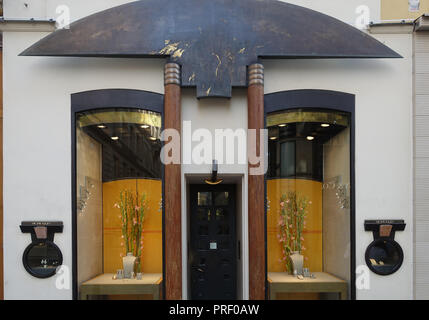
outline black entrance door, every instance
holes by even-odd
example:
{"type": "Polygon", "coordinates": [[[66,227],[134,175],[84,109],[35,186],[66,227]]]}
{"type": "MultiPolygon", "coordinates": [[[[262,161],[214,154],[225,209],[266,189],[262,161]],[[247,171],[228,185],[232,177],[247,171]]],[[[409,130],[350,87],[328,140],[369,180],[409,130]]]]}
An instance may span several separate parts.
{"type": "Polygon", "coordinates": [[[216,186],[204,185],[192,185],[190,189],[190,245],[189,260],[191,280],[191,298],[195,300],[210,300],[214,299],[225,300],[231,300],[236,299],[237,295],[236,275],[237,259],[236,232],[235,185],[220,185],[216,186]]]}

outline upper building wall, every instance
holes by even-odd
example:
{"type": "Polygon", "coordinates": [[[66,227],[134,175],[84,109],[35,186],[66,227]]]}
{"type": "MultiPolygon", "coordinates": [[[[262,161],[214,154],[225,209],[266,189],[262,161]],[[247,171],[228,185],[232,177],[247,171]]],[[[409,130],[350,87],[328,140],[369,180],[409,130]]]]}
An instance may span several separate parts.
{"type": "MultiPolygon", "coordinates": [[[[410,4],[409,0],[381,0],[381,20],[392,20],[411,19],[415,19],[421,16],[426,13],[429,13],[429,0],[420,0],[419,10],[415,11],[410,8],[410,4]]],[[[415,2],[416,3],[419,1],[415,0],[411,0],[411,4],[415,2]]]]}
{"type": "Polygon", "coordinates": [[[63,12],[60,7],[66,5],[70,11],[70,18],[72,22],[79,19],[102,10],[121,5],[129,2],[133,2],[133,0],[93,0],[89,1],[85,0],[30,0],[32,1],[24,0],[3,0],[4,4],[4,15],[5,19],[28,19],[32,18],[38,20],[52,19],[56,20],[63,12]]]}
{"type": "MultiPolygon", "coordinates": [[[[129,2],[133,2],[133,0],[93,0],[89,1],[85,0],[34,0],[30,1],[26,0],[3,0],[4,4],[5,18],[10,19],[22,18],[47,19],[55,19],[61,14],[56,12],[57,8],[62,5],[67,5],[70,9],[70,16],[72,22],[93,13],[129,2]]],[[[359,9],[362,5],[368,7],[369,11],[369,20],[377,22],[380,20],[380,0],[287,0],[286,2],[310,8],[317,11],[327,14],[350,24],[354,25],[361,12],[359,9]]]]}

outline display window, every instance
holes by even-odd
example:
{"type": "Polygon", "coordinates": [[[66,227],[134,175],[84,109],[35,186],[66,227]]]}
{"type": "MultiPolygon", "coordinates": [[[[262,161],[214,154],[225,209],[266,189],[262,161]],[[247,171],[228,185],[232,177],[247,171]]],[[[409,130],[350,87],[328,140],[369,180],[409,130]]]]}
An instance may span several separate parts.
{"type": "Polygon", "coordinates": [[[351,124],[350,114],[338,111],[304,108],[297,108],[267,114],[266,119],[267,128],[269,132],[268,157],[269,162],[266,185],[267,199],[267,261],[268,281],[273,283],[282,282],[285,290],[280,290],[272,297],[276,299],[295,299],[344,298],[350,296],[351,266],[351,124]]]}
{"type": "Polygon", "coordinates": [[[77,285],[80,299],[146,299],[159,298],[159,287],[162,280],[163,265],[162,256],[163,251],[162,176],[162,165],[160,161],[162,114],[144,109],[108,108],[104,109],[87,110],[76,113],[76,233],[77,285]]]}

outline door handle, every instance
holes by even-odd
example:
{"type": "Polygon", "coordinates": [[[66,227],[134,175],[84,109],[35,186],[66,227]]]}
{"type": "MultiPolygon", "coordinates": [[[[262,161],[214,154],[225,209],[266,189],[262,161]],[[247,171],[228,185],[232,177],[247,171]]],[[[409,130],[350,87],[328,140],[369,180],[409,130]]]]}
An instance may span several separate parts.
{"type": "Polygon", "coordinates": [[[192,266],[192,270],[193,269],[201,273],[202,273],[206,272],[202,269],[196,266],[192,266]]]}

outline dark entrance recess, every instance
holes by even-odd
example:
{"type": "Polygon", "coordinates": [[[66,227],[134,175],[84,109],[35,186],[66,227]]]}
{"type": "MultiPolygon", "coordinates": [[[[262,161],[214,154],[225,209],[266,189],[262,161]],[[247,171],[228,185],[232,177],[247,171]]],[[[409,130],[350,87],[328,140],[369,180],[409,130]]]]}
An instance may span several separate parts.
{"type": "Polygon", "coordinates": [[[237,298],[237,270],[236,220],[235,185],[221,185],[217,186],[201,185],[192,185],[190,189],[190,244],[189,259],[191,286],[191,300],[233,300],[237,298]]]}

